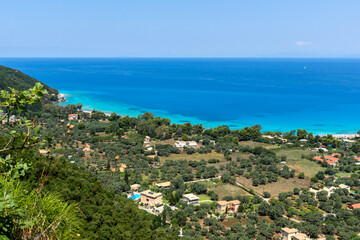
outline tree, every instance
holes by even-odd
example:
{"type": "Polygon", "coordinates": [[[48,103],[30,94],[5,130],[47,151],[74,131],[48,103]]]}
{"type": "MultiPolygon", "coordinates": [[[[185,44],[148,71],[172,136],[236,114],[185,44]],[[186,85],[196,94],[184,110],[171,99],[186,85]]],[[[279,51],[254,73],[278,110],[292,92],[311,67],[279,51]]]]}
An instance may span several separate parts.
{"type": "Polygon", "coordinates": [[[271,196],[272,195],[268,192],[265,192],[263,193],[265,198],[270,198],[271,196]]]}
{"type": "Polygon", "coordinates": [[[305,175],[302,171],[300,174],[299,172],[298,178],[300,179],[304,179],[305,177],[305,175]]]}
{"type": "Polygon", "coordinates": [[[221,177],[221,180],[225,183],[229,183],[231,178],[231,176],[229,172],[225,172],[221,177]]]}

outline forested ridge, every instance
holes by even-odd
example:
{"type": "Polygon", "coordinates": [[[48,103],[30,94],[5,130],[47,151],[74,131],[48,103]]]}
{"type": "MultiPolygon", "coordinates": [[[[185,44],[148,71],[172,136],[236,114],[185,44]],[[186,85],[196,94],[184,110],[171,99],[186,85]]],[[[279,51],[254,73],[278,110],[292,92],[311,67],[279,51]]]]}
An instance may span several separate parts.
{"type": "MultiPolygon", "coordinates": [[[[18,90],[26,90],[33,87],[39,81],[25,74],[20,71],[0,65],[0,90],[7,90],[10,86],[10,88],[14,88],[18,90]]],[[[55,89],[50,87],[43,83],[41,83],[48,92],[49,94],[53,94],[57,95],[59,91],[55,89]]]]}

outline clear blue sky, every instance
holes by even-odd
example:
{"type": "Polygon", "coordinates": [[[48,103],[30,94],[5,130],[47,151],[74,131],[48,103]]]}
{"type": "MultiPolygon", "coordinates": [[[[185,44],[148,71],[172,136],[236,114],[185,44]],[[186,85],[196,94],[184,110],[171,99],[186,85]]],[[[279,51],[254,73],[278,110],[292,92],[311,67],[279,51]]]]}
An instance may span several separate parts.
{"type": "Polygon", "coordinates": [[[2,0],[0,4],[0,57],[360,57],[360,0],[355,0],[304,0],[300,1],[292,0],[171,0],[41,0],[2,0]]]}

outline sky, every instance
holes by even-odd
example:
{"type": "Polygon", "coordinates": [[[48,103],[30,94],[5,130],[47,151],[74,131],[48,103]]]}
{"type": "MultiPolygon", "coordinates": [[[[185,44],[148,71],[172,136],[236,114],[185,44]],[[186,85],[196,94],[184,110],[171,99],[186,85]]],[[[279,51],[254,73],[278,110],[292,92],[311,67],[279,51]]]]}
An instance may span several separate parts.
{"type": "Polygon", "coordinates": [[[360,57],[360,0],[300,0],[259,0],[253,1],[231,0],[86,0],[0,0],[0,57],[360,57]]]}

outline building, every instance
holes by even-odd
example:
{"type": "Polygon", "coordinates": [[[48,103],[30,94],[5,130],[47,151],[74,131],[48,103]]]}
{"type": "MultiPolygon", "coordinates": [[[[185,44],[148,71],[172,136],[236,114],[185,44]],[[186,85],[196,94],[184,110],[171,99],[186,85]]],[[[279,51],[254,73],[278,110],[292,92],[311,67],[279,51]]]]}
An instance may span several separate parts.
{"type": "Polygon", "coordinates": [[[333,167],[336,166],[336,162],[330,160],[326,160],[326,163],[329,165],[333,167]]]}
{"type": "Polygon", "coordinates": [[[165,182],[161,183],[154,183],[152,184],[158,188],[169,188],[171,186],[171,182],[165,182]]]}
{"type": "Polygon", "coordinates": [[[326,160],[329,160],[334,162],[338,162],[339,160],[339,158],[327,155],[328,156],[324,156],[325,161],[326,160]]]}
{"type": "Polygon", "coordinates": [[[41,149],[39,150],[40,154],[47,156],[48,156],[49,152],[48,150],[41,149]]]}
{"type": "Polygon", "coordinates": [[[139,184],[132,184],[134,185],[130,185],[131,190],[134,191],[138,191],[138,189],[142,186],[139,184]]]}
{"type": "Polygon", "coordinates": [[[348,206],[348,209],[351,210],[356,209],[360,209],[360,203],[356,203],[358,204],[353,204],[348,206]]]}
{"type": "Polygon", "coordinates": [[[295,235],[300,233],[297,229],[293,228],[289,228],[285,227],[281,229],[281,231],[282,239],[287,240],[292,240],[292,237],[295,235]]]}
{"type": "Polygon", "coordinates": [[[127,167],[127,165],[125,164],[121,164],[120,168],[119,166],[119,171],[121,172],[125,172],[125,170],[127,167]]]}
{"type": "Polygon", "coordinates": [[[91,146],[87,143],[86,143],[83,149],[83,151],[85,151],[90,152],[91,150],[91,146]]]}
{"type": "Polygon", "coordinates": [[[78,114],[70,114],[69,113],[68,118],[69,121],[78,120],[78,114]]]}
{"type": "Polygon", "coordinates": [[[232,200],[234,201],[219,201],[217,204],[217,212],[221,213],[222,214],[227,212],[228,213],[233,214],[237,212],[240,205],[240,201],[236,200],[232,200]]]}
{"type": "Polygon", "coordinates": [[[323,162],[324,160],[320,157],[315,157],[312,159],[316,162],[323,162]]]}
{"type": "Polygon", "coordinates": [[[302,143],[306,143],[307,141],[307,139],[300,139],[299,141],[302,143]]]}
{"type": "Polygon", "coordinates": [[[341,189],[345,189],[349,191],[350,192],[351,187],[347,185],[343,184],[340,184],[339,187],[341,189]]]}
{"type": "Polygon", "coordinates": [[[149,143],[151,138],[148,136],[146,136],[144,142],[145,143],[149,143]]]}
{"type": "Polygon", "coordinates": [[[195,141],[191,141],[187,142],[188,147],[197,147],[197,142],[195,141]]]}
{"type": "Polygon", "coordinates": [[[162,199],[162,195],[161,193],[157,193],[150,191],[152,190],[147,190],[140,193],[141,197],[141,203],[143,203],[145,205],[151,206],[155,206],[159,205],[163,203],[162,199]]]}
{"type": "Polygon", "coordinates": [[[15,115],[11,115],[9,118],[9,122],[15,122],[16,120],[16,116],[15,115]]]}
{"type": "Polygon", "coordinates": [[[326,191],[328,193],[328,197],[330,197],[330,195],[334,193],[336,189],[335,187],[331,186],[330,188],[326,187],[323,188],[322,191],[326,191]]]}
{"type": "Polygon", "coordinates": [[[310,239],[306,234],[302,233],[297,233],[299,234],[294,234],[296,235],[292,236],[292,240],[310,240],[310,239]]]}
{"type": "Polygon", "coordinates": [[[195,196],[197,195],[191,194],[187,194],[183,195],[183,198],[186,203],[187,201],[187,204],[198,205],[199,205],[199,197],[195,196]]]}
{"type": "Polygon", "coordinates": [[[124,135],[120,138],[124,139],[128,139],[130,138],[126,135],[124,135]]]}
{"type": "Polygon", "coordinates": [[[334,157],[338,156],[339,157],[343,156],[339,153],[333,153],[332,156],[334,157]]]}
{"type": "Polygon", "coordinates": [[[186,142],[182,141],[176,141],[175,143],[175,147],[180,148],[182,148],[186,146],[186,142]]]}

